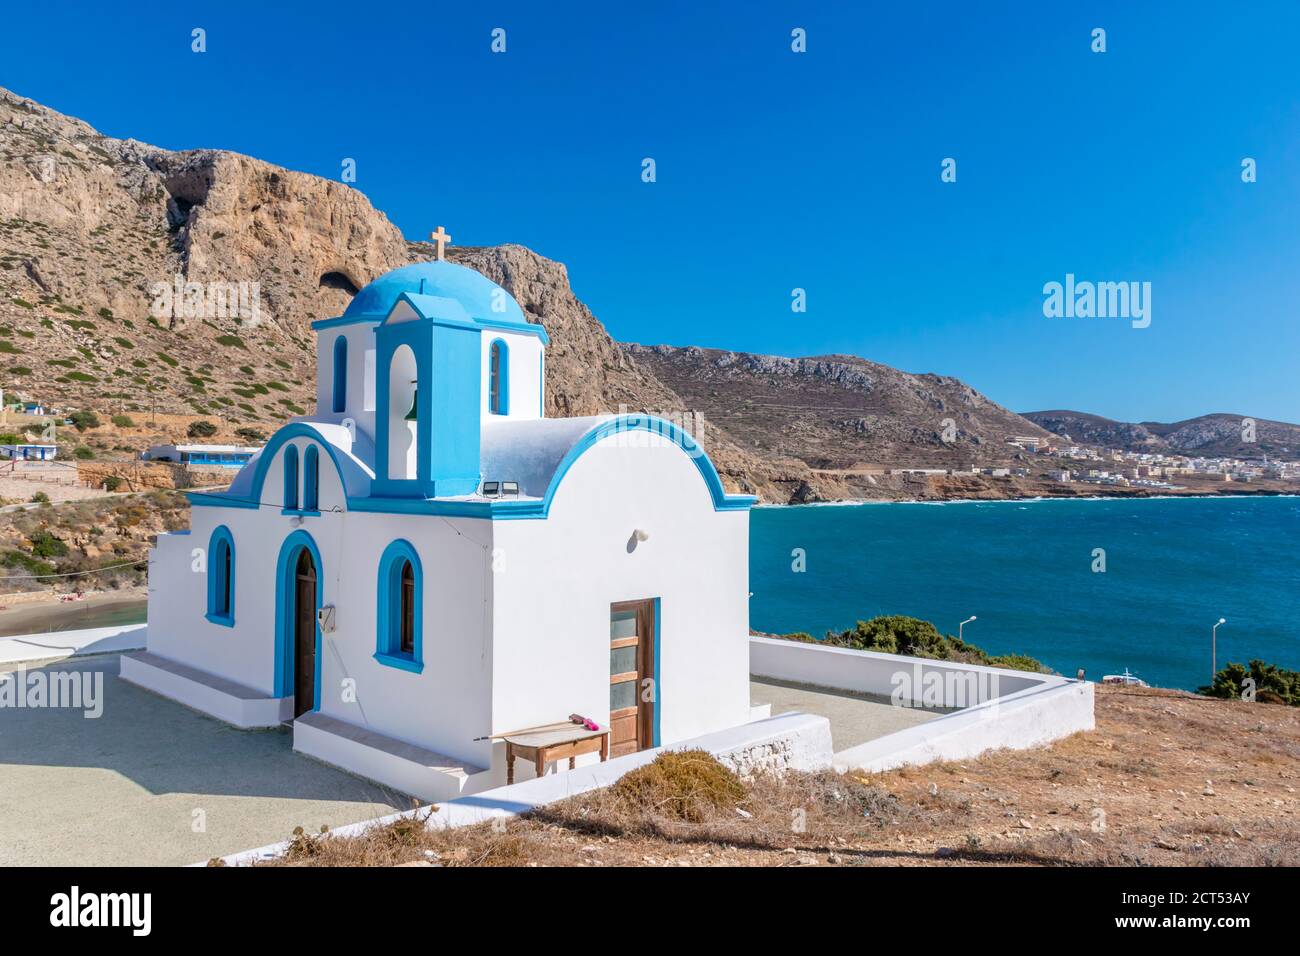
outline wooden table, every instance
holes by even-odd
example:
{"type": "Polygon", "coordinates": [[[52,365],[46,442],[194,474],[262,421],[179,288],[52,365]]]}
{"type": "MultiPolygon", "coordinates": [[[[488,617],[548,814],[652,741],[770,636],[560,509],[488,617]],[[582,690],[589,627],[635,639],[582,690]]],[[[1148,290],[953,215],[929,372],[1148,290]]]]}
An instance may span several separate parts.
{"type": "Polygon", "coordinates": [[[568,757],[569,769],[574,769],[576,756],[598,751],[602,762],[608,760],[610,728],[588,730],[583,726],[568,721],[522,733],[509,735],[503,738],[506,745],[507,784],[514,783],[514,761],[516,757],[533,760],[538,778],[543,775],[548,762],[568,757]]]}

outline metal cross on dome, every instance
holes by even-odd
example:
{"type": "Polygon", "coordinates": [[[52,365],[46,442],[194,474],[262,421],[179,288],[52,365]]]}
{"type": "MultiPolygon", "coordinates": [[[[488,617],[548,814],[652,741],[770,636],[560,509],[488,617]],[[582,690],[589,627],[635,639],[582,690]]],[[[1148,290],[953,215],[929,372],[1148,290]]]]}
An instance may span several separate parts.
{"type": "Polygon", "coordinates": [[[452,241],[452,237],[445,231],[444,227],[440,225],[435,232],[431,233],[429,238],[434,244],[436,248],[436,255],[438,260],[444,260],[444,247],[452,241]]]}

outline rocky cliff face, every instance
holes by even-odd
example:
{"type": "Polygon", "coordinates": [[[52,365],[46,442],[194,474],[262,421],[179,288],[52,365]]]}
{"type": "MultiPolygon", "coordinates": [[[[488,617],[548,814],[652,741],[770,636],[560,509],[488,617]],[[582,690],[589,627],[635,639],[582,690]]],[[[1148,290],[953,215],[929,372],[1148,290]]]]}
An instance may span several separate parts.
{"type": "MultiPolygon", "coordinates": [[[[313,409],[314,345],[309,322],[340,314],[360,286],[391,269],[433,256],[429,244],[409,242],[362,194],[343,184],[287,170],[239,154],[209,150],[174,152],[101,135],[88,125],[0,89],[0,386],[48,402],[110,411],[167,410],[265,426],[313,409]],[[177,278],[186,292],[160,311],[160,287],[174,288],[177,278]],[[255,295],[256,313],[240,295],[240,285],[255,295]],[[189,309],[191,284],[202,293],[189,309]]],[[[687,410],[682,400],[620,349],[593,314],[572,293],[565,268],[519,245],[448,249],[448,258],[479,270],[511,292],[532,319],[545,324],[550,335],[546,404],[549,415],[582,415],[625,409],[670,414],[687,410]]],[[[717,432],[702,435],[729,487],[782,501],[810,475],[805,467],[759,462],[717,432]]]]}

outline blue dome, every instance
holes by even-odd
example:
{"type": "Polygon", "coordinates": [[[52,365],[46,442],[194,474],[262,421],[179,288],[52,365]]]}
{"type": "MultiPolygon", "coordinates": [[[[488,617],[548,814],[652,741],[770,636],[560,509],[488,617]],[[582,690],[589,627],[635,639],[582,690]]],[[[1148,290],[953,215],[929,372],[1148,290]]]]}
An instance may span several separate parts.
{"type": "Polygon", "coordinates": [[[345,318],[385,318],[402,293],[423,294],[451,299],[461,304],[472,318],[499,323],[527,325],[527,320],[515,299],[502,288],[473,269],[445,261],[432,261],[413,264],[389,272],[369,283],[357,293],[344,313],[345,318]],[[497,302],[504,304],[504,311],[493,311],[494,294],[497,302]]]}

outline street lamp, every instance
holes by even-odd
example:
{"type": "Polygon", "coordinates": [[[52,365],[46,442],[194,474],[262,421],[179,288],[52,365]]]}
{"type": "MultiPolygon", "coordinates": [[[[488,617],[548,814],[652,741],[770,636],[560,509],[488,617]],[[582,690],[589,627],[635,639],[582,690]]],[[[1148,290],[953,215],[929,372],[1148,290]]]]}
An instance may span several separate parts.
{"type": "Polygon", "coordinates": [[[1222,616],[1212,628],[1212,669],[1211,682],[1212,684],[1217,673],[1217,628],[1227,622],[1222,616]]]}
{"type": "Polygon", "coordinates": [[[976,621],[977,617],[973,615],[967,619],[959,624],[959,641],[963,640],[962,639],[962,630],[966,623],[970,623],[976,621]]]}

